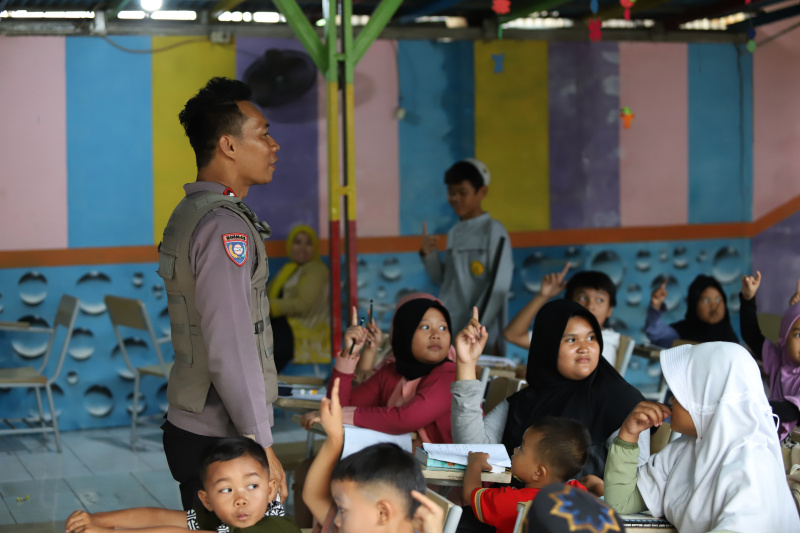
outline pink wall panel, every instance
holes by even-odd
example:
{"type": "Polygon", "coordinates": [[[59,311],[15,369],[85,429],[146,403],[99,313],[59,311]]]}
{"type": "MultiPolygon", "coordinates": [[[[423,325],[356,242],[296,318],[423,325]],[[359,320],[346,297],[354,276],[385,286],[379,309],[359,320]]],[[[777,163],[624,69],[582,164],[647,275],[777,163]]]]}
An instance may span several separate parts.
{"type": "Polygon", "coordinates": [[[688,109],[687,48],[685,44],[657,43],[638,43],[620,43],[620,106],[628,106],[635,115],[631,128],[620,130],[620,213],[622,226],[636,226],[686,224],[688,219],[688,109]]]}
{"type": "MultiPolygon", "coordinates": [[[[754,135],[754,191],[753,204],[754,218],[758,218],[792,198],[800,194],[800,108],[797,104],[797,97],[800,92],[800,71],[797,67],[800,62],[800,34],[794,30],[757,49],[754,55],[753,77],[754,135]]],[[[791,20],[758,28],[756,40],[760,41],[784,29],[797,21],[791,20]]]]}
{"type": "Polygon", "coordinates": [[[63,37],[0,37],[0,115],[2,122],[0,133],[0,225],[5,230],[0,233],[0,250],[67,248],[66,86],[65,65],[65,41],[63,37]]]}
{"type": "MultiPolygon", "coordinates": [[[[355,94],[355,128],[358,234],[362,236],[395,236],[399,234],[399,159],[398,128],[395,112],[398,105],[398,84],[395,41],[382,41],[374,43],[356,67],[354,84],[355,94]]],[[[323,122],[320,128],[320,218],[323,236],[327,236],[328,208],[327,163],[327,126],[323,122]]],[[[320,116],[325,117],[325,83],[320,85],[320,116]]]]}

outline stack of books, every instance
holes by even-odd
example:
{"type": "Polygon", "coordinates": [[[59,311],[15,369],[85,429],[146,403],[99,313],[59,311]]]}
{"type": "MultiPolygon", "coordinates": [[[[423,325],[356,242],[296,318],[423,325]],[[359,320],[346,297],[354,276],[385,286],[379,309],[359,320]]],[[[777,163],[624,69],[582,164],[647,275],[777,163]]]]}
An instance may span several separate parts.
{"type": "Polygon", "coordinates": [[[469,452],[481,452],[489,454],[489,463],[492,467],[492,472],[499,473],[511,467],[511,461],[505,447],[500,444],[436,444],[424,443],[422,448],[417,448],[415,456],[420,463],[429,469],[458,470],[465,470],[467,465],[469,452]]]}

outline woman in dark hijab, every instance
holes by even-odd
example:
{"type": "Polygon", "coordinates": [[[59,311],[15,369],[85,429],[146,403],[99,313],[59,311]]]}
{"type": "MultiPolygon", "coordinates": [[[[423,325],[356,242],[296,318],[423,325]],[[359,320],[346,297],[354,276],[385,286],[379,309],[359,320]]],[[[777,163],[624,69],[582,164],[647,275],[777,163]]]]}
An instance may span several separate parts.
{"type": "Polygon", "coordinates": [[[667,296],[666,285],[663,284],[653,292],[644,331],[652,343],[664,347],[672,347],[674,341],[679,339],[699,343],[720,341],[738,343],[740,342],[732,328],[724,291],[721,285],[715,278],[701,274],[696,277],[689,287],[686,314],[683,320],[668,325],[663,322],[662,318],[666,309],[664,302],[667,296]]]}
{"type": "MultiPolygon", "coordinates": [[[[513,395],[482,418],[480,407],[480,382],[474,380],[474,363],[462,344],[460,333],[456,344],[458,369],[455,383],[450,387],[453,394],[452,419],[454,442],[471,443],[503,443],[510,452],[519,445],[526,429],[537,419],[544,416],[558,416],[576,419],[589,429],[592,439],[589,462],[579,476],[592,474],[602,478],[609,443],[629,413],[643,399],[642,394],[625,381],[603,357],[601,328],[593,314],[581,305],[567,300],[556,300],[545,305],[537,316],[533,329],[526,376],[528,387],[513,395]]],[[[649,454],[649,433],[643,432],[641,447],[644,462],[649,454]]]]}

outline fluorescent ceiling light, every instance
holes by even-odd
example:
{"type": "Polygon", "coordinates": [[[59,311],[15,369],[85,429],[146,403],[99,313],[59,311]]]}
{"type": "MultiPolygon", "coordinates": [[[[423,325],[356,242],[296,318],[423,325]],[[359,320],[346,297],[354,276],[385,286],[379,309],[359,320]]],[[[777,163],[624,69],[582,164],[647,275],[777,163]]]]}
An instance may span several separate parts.
{"type": "Polygon", "coordinates": [[[16,10],[8,13],[11,18],[53,18],[57,19],[94,18],[95,16],[94,11],[47,11],[45,12],[37,11],[16,10]]]}
{"type": "Polygon", "coordinates": [[[150,18],[156,20],[196,20],[196,12],[188,10],[180,10],[176,11],[156,11],[151,13],[150,18]]]}
{"type": "Polygon", "coordinates": [[[151,12],[159,10],[162,6],[162,0],[140,0],[141,7],[146,11],[151,12]]]}
{"type": "Polygon", "coordinates": [[[117,15],[117,19],[144,19],[146,15],[144,11],[120,11],[117,15]]]}
{"type": "Polygon", "coordinates": [[[253,15],[253,21],[260,23],[278,23],[280,20],[280,13],[276,12],[255,12],[253,15]]]}

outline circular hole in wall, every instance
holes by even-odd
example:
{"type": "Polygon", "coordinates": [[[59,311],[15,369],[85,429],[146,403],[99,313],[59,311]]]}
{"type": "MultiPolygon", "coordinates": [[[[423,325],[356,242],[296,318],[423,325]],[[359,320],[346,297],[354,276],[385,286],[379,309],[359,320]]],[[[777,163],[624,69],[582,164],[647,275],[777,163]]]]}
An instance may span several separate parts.
{"type": "Polygon", "coordinates": [[[77,284],[78,296],[80,300],[80,308],[83,313],[90,315],[100,315],[106,311],[106,306],[103,298],[108,292],[111,281],[110,277],[104,273],[97,271],[90,271],[79,278],[77,284]]]}
{"type": "Polygon", "coordinates": [[[18,282],[18,288],[20,297],[24,304],[31,306],[37,305],[43,302],[47,295],[47,280],[44,275],[36,271],[31,271],[22,275],[18,282]]]}
{"type": "MultiPolygon", "coordinates": [[[[9,336],[11,340],[12,349],[21,357],[25,359],[35,359],[42,356],[47,350],[50,335],[46,333],[33,333],[21,331],[22,332],[10,332],[9,336]]],[[[49,324],[44,318],[34,315],[26,315],[19,319],[19,322],[24,322],[28,323],[33,327],[39,327],[50,328],[49,324]]]]}
{"type": "Polygon", "coordinates": [[[739,278],[741,270],[740,269],[741,261],[739,253],[735,248],[727,246],[720,249],[715,253],[712,264],[712,271],[713,275],[720,283],[725,284],[733,283],[739,278]]]}
{"type": "Polygon", "coordinates": [[[108,387],[101,385],[93,385],[87,389],[83,396],[84,407],[91,416],[101,418],[107,416],[112,412],[114,403],[113,396],[108,387]]]}
{"type": "Polygon", "coordinates": [[[625,267],[621,259],[617,253],[609,250],[600,252],[592,259],[590,268],[604,273],[609,276],[614,284],[618,286],[620,285],[625,274],[625,267]]]}
{"type": "Polygon", "coordinates": [[[85,360],[92,356],[95,349],[94,342],[94,335],[92,331],[86,328],[78,328],[73,331],[72,339],[70,343],[68,352],[73,359],[78,360],[85,360]]]}

